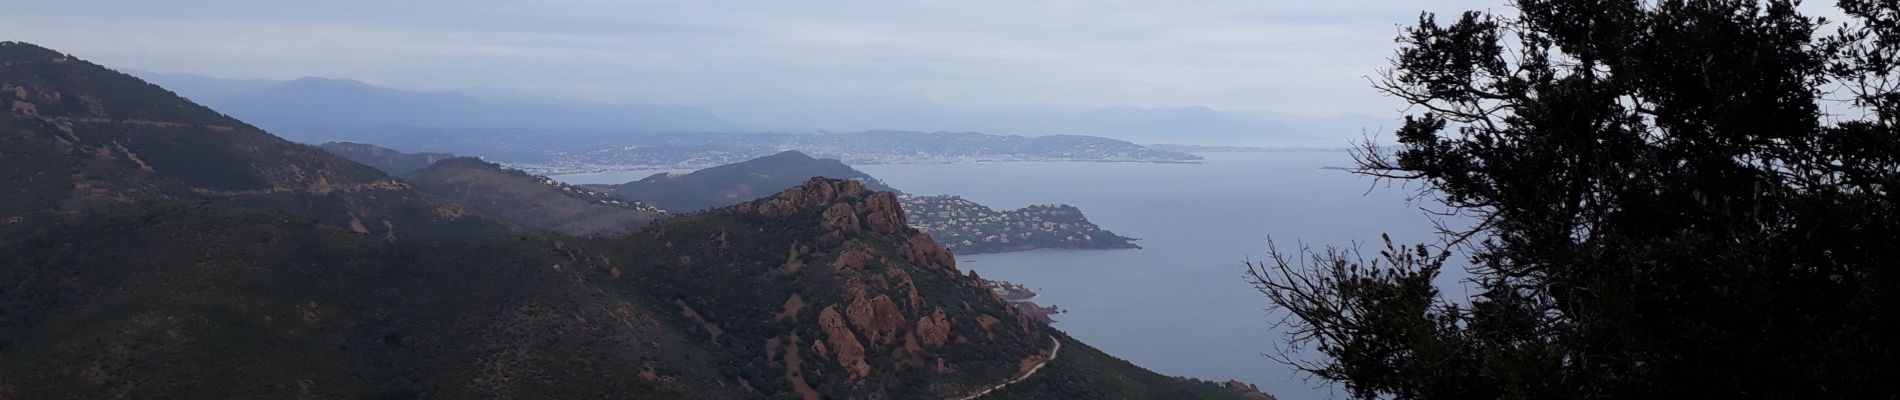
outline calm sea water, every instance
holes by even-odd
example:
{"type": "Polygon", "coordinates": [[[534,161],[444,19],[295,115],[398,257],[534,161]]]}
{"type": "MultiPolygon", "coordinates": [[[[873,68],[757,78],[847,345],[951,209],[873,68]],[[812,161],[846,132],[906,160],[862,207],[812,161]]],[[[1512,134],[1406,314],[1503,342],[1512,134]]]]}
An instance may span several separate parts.
{"type": "MultiPolygon", "coordinates": [[[[1362,244],[1361,248],[1375,255],[1383,232],[1400,242],[1434,240],[1430,223],[1404,188],[1387,186],[1328,167],[1352,165],[1346,153],[1335,152],[1209,153],[1205,164],[1064,163],[1001,163],[933,165],[872,165],[858,168],[912,194],[956,194],[999,209],[1046,203],[1067,203],[1081,208],[1093,222],[1122,235],[1141,238],[1142,250],[1052,250],[958,257],[960,267],[977,271],[985,277],[1023,283],[1040,294],[1037,301],[1066,309],[1055,326],[1107,352],[1163,373],[1216,380],[1241,379],[1283,399],[1343,398],[1343,393],[1262,356],[1283,349],[1284,335],[1271,329],[1267,301],[1243,279],[1244,261],[1264,259],[1269,236],[1282,247],[1362,244]]],[[[1447,295],[1464,294],[1455,277],[1446,277],[1447,295]]]]}

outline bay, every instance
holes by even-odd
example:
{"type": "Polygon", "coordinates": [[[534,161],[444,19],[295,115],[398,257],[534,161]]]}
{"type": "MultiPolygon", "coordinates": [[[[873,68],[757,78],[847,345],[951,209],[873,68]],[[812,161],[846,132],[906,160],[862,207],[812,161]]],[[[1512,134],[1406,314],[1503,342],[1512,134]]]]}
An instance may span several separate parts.
{"type": "MultiPolygon", "coordinates": [[[[1287,349],[1283,333],[1273,330],[1269,303],[1244,280],[1245,261],[1265,259],[1269,237],[1285,251],[1301,245],[1358,247],[1371,256],[1383,247],[1380,234],[1389,234],[1398,243],[1435,242],[1432,226],[1411,189],[1327,168],[1352,165],[1347,152],[1306,152],[1209,153],[1201,164],[1085,163],[1015,163],[872,165],[856,167],[911,194],[955,194],[1000,209],[1061,202],[1079,207],[1093,222],[1124,236],[1138,237],[1142,250],[1049,250],[959,257],[959,266],[990,278],[1022,283],[1040,294],[1036,301],[1068,310],[1056,316],[1056,327],[1109,353],[1162,373],[1221,381],[1235,379],[1258,384],[1262,390],[1284,399],[1318,399],[1344,397],[1341,391],[1264,357],[1287,349]]],[[[1439,281],[1448,296],[1461,297],[1466,291],[1450,272],[1439,281]]]]}

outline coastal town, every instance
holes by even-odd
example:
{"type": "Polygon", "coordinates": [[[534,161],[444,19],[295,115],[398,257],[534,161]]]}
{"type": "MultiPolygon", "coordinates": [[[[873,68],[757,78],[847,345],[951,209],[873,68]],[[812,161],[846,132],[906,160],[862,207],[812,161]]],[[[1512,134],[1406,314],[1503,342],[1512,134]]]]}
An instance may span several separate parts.
{"type": "Polygon", "coordinates": [[[1012,211],[998,211],[958,196],[904,196],[900,202],[913,227],[930,234],[947,248],[958,254],[997,253],[1051,248],[1056,249],[1133,249],[1141,247],[1132,242],[1137,239],[1117,235],[1087,220],[1079,209],[1066,205],[1035,205],[1012,211]]]}

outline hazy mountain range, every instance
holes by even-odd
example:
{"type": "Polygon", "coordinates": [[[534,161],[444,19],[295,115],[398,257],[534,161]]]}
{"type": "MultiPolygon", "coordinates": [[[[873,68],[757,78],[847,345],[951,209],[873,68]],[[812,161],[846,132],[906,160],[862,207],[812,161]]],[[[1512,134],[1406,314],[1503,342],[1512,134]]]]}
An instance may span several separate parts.
{"type": "Polygon", "coordinates": [[[188,74],[130,71],[137,75],[206,105],[300,141],[361,140],[365,138],[324,136],[325,131],[344,130],[348,127],[400,125],[409,127],[521,129],[611,132],[793,132],[900,130],[923,131],[973,131],[994,134],[1034,136],[1065,134],[1101,136],[1143,143],[1335,147],[1350,139],[1396,127],[1396,122],[1365,115],[1311,117],[1263,111],[1229,111],[1197,106],[1160,108],[1116,107],[1089,109],[1039,108],[973,109],[928,102],[898,102],[870,105],[846,105],[817,102],[798,104],[727,104],[709,108],[675,105],[639,104],[620,105],[539,98],[496,91],[452,92],[424,92],[382,87],[347,79],[307,77],[286,81],[227,79],[188,74]]]}

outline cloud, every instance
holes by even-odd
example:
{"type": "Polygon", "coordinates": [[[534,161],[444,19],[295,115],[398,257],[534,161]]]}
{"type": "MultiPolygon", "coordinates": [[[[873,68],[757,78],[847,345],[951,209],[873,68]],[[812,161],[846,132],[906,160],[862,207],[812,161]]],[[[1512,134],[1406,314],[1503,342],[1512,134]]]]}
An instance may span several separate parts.
{"type": "Polygon", "coordinates": [[[240,78],[286,78],[309,75],[353,78],[384,85],[427,90],[483,87],[581,99],[691,104],[822,101],[845,107],[884,102],[927,102],[974,108],[1204,105],[1224,109],[1274,110],[1315,115],[1346,113],[1390,114],[1398,105],[1371,92],[1362,78],[1384,65],[1400,26],[1414,20],[1421,8],[1449,12],[1474,8],[1503,8],[1495,1],[1397,1],[1307,2],[1196,0],[1174,2],[1026,0],[1002,1],[706,1],[684,2],[579,0],[363,1],[290,2],[222,0],[175,2],[67,0],[21,5],[0,18],[0,35],[40,43],[116,66],[240,78]]]}

